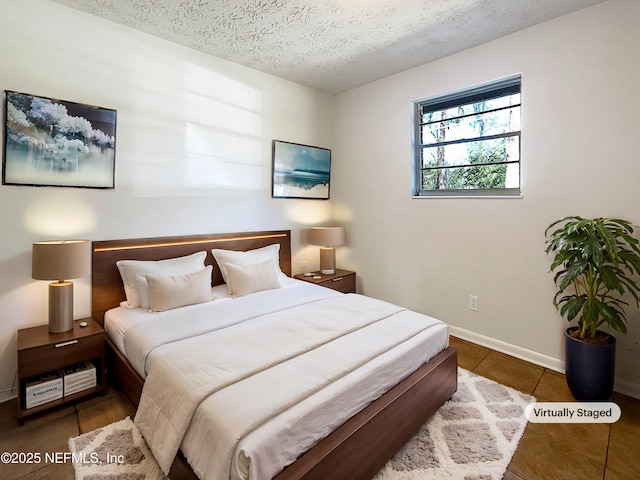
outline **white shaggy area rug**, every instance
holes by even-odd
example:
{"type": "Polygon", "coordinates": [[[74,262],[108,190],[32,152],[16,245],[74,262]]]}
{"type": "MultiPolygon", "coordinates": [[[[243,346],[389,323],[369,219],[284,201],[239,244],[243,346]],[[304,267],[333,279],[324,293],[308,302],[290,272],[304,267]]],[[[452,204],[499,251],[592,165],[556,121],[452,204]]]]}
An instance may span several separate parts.
{"type": "Polygon", "coordinates": [[[535,402],[535,398],[460,368],[458,372],[458,390],[450,400],[442,406],[397,454],[387,463],[373,480],[501,480],[511,460],[526,426],[525,407],[530,403],[535,402]]]}
{"type": "Polygon", "coordinates": [[[70,450],[74,456],[75,480],[167,480],[154,458],[141,434],[131,419],[128,417],[120,421],[70,439],[69,444],[70,450]]]}
{"type": "MultiPolygon", "coordinates": [[[[525,407],[530,403],[535,402],[535,398],[465,370],[458,368],[458,390],[387,464],[373,480],[501,480],[508,466],[526,426],[525,407]]],[[[75,480],[166,480],[140,433],[128,416],[123,420],[69,440],[70,451],[79,458],[84,458],[84,462],[74,460],[75,480]]]]}

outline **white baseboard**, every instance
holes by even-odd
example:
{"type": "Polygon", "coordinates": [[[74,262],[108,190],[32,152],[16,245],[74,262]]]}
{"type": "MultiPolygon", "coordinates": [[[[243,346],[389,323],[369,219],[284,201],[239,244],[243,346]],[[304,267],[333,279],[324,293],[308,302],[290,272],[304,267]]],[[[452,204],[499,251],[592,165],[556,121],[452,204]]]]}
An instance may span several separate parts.
{"type": "Polygon", "coordinates": [[[624,380],[616,379],[614,386],[614,391],[633,398],[640,399],[640,384],[635,383],[624,380]]]}
{"type": "Polygon", "coordinates": [[[454,336],[471,342],[512,356],[531,363],[562,373],[564,373],[564,361],[520,347],[471,331],[450,325],[449,332],[454,336]]]}
{"type": "MultiPolygon", "coordinates": [[[[520,359],[561,373],[565,373],[564,366],[564,361],[526,349],[474,332],[454,326],[449,325],[449,330],[450,334],[461,339],[507,354],[520,359]]],[[[616,379],[614,389],[617,392],[640,400],[640,384],[618,379],[616,379]]]]}

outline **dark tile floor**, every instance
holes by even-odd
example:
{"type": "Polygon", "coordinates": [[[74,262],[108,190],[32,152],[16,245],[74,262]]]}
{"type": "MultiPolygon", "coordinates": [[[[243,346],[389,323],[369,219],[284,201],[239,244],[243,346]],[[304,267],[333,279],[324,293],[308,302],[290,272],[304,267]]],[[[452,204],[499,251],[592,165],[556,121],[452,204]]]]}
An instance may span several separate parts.
{"type": "MultiPolygon", "coordinates": [[[[526,429],[506,474],[503,480],[640,480],[640,401],[615,393],[614,400],[622,409],[622,418],[616,424],[529,424],[526,429]]],[[[106,394],[28,420],[24,426],[18,427],[16,401],[0,404],[0,452],[68,452],[68,438],[134,415],[134,408],[123,393],[110,386],[106,394]]],[[[492,350],[452,337],[451,344],[458,348],[459,366],[534,396],[540,401],[572,401],[563,375],[492,350]]],[[[69,462],[57,464],[37,464],[9,465],[0,463],[0,480],[16,480],[73,479],[73,468],[69,462]]],[[[172,480],[189,478],[178,466],[171,474],[172,480]]]]}
{"type": "MultiPolygon", "coordinates": [[[[529,423],[505,475],[503,480],[640,480],[640,401],[615,393],[613,399],[622,409],[621,419],[613,424],[551,424],[529,423]]],[[[573,400],[565,381],[564,375],[453,337],[450,344],[457,347],[459,366],[473,372],[534,396],[538,401],[557,402],[573,400]]]]}

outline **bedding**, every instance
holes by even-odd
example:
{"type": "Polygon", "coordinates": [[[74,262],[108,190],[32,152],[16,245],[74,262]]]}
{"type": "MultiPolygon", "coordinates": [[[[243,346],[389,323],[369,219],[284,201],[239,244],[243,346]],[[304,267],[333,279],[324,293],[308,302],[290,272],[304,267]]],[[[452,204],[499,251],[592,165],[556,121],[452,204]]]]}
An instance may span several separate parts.
{"type": "Polygon", "coordinates": [[[105,330],[141,377],[145,378],[153,360],[162,354],[163,349],[170,349],[173,342],[224,328],[239,322],[273,312],[290,308],[296,305],[314,301],[320,297],[341,295],[340,293],[327,289],[313,289],[305,288],[306,283],[287,277],[281,289],[255,293],[246,297],[234,298],[229,294],[226,284],[211,288],[214,301],[207,303],[196,304],[162,312],[153,313],[141,308],[131,310],[123,307],[117,307],[105,313],[105,330]]]}
{"type": "Polygon", "coordinates": [[[202,251],[190,255],[162,260],[156,261],[122,260],[115,263],[121,275],[126,296],[126,301],[122,302],[121,306],[132,309],[142,307],[147,309],[149,305],[148,292],[148,285],[145,276],[147,274],[163,274],[168,275],[187,274],[199,271],[205,266],[206,251],[202,251]]]}
{"type": "Polygon", "coordinates": [[[270,271],[266,273],[261,273],[261,278],[276,276],[276,282],[284,282],[288,277],[280,270],[279,263],[280,244],[273,244],[264,247],[245,251],[240,251],[220,249],[211,249],[212,254],[220,268],[222,276],[229,289],[229,293],[233,294],[233,284],[239,285],[242,279],[232,278],[229,269],[235,267],[248,267],[253,270],[258,265],[265,265],[270,271]]]}
{"type": "Polygon", "coordinates": [[[265,290],[277,289],[281,287],[280,281],[277,274],[274,261],[270,259],[260,263],[243,265],[225,264],[227,274],[227,283],[230,294],[234,296],[243,296],[265,290]]]}
{"type": "Polygon", "coordinates": [[[232,478],[255,479],[271,478],[324,436],[447,346],[447,328],[443,322],[389,304],[357,295],[346,295],[304,282],[287,279],[279,289],[266,290],[233,299],[218,286],[211,290],[217,300],[158,313],[118,308],[107,313],[105,325],[107,332],[141,375],[147,378],[136,423],[141,427],[164,468],[168,468],[179,445],[200,479],[232,478]],[[205,386],[200,392],[183,382],[188,376],[205,386]],[[217,374],[198,367],[203,363],[214,364],[217,374]],[[172,414],[161,413],[168,408],[172,414]]]}
{"type": "Polygon", "coordinates": [[[211,282],[212,266],[210,265],[199,271],[183,275],[155,275],[149,274],[144,275],[149,287],[149,297],[148,308],[154,312],[160,312],[194,304],[207,302],[212,300],[211,287],[211,282]]]}
{"type": "MultiPolygon", "coordinates": [[[[173,311],[161,312],[155,313],[143,308],[131,309],[121,306],[116,307],[105,312],[104,319],[104,327],[107,334],[114,343],[118,350],[126,355],[126,350],[124,344],[124,332],[138,323],[152,322],[157,318],[169,316],[174,316],[176,322],[187,313],[189,315],[195,315],[195,311],[208,308],[199,303],[173,311]]],[[[219,285],[211,288],[211,296],[212,300],[222,300],[231,298],[226,285],[219,285]]],[[[147,376],[143,369],[135,369],[144,378],[147,376]]]]}

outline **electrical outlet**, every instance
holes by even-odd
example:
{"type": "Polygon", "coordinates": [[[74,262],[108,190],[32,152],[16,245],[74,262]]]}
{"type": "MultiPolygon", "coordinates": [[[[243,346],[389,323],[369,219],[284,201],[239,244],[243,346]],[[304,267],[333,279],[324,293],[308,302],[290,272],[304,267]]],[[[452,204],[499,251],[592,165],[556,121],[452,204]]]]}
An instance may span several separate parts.
{"type": "Polygon", "coordinates": [[[470,295],[469,298],[469,309],[473,311],[478,311],[479,309],[479,300],[478,296],[470,295]]]}
{"type": "Polygon", "coordinates": [[[308,261],[304,260],[306,261],[300,261],[299,265],[301,270],[306,271],[308,269],[309,265],[308,261]]]}

